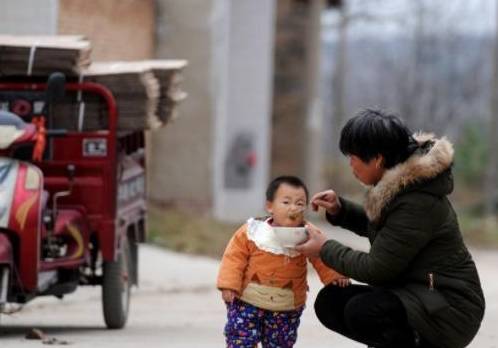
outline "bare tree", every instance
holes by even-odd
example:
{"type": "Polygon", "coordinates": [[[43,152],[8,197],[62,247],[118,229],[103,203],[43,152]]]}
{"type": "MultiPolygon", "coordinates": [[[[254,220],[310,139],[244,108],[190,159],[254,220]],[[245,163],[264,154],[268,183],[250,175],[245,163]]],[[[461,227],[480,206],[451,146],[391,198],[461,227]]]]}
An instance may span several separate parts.
{"type": "MultiPolygon", "coordinates": [[[[348,13],[347,3],[345,3],[339,10],[340,17],[338,27],[338,43],[335,52],[335,66],[332,78],[333,127],[332,132],[333,141],[337,144],[339,137],[340,131],[345,115],[345,101],[347,66],[348,30],[350,20],[348,13]]],[[[336,160],[339,154],[336,146],[334,146],[333,156],[336,160]]]]}
{"type": "Polygon", "coordinates": [[[488,150],[489,158],[486,172],[485,189],[485,213],[489,216],[494,216],[496,210],[498,179],[498,157],[497,153],[498,145],[498,0],[496,4],[495,23],[496,23],[493,54],[493,70],[490,103],[490,120],[488,136],[489,141],[488,150]]]}
{"type": "MultiPolygon", "coordinates": [[[[351,11],[349,5],[349,1],[343,1],[338,10],[339,17],[337,25],[337,43],[333,57],[334,65],[334,70],[331,83],[332,87],[332,118],[333,122],[332,133],[333,142],[338,143],[341,128],[346,117],[347,109],[346,105],[348,100],[346,99],[349,64],[348,63],[348,51],[349,37],[348,33],[352,25],[360,23],[377,22],[392,20],[391,17],[387,19],[379,16],[372,15],[371,7],[376,5],[379,1],[360,1],[359,10],[351,11]]],[[[339,156],[338,147],[334,145],[333,150],[333,157],[335,160],[339,156]]]]}

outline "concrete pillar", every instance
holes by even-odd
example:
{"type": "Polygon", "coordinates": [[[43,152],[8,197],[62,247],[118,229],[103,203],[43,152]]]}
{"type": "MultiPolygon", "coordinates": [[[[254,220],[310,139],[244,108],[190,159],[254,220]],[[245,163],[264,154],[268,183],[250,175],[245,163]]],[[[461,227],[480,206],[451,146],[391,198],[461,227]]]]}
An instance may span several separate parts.
{"type": "Polygon", "coordinates": [[[214,215],[219,219],[227,221],[239,221],[264,212],[265,190],[269,178],[271,110],[272,98],[274,25],[275,2],[267,0],[243,0],[233,1],[227,0],[218,2],[217,12],[215,16],[219,34],[216,41],[221,44],[216,46],[218,60],[216,80],[220,90],[215,106],[216,120],[214,130],[214,215]]]}

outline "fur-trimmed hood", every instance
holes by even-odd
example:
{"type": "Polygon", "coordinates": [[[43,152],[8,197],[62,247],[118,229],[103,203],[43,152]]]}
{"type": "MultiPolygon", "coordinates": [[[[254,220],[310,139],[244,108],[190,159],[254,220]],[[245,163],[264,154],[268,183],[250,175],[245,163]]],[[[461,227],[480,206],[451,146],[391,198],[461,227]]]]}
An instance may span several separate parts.
{"type": "Polygon", "coordinates": [[[444,172],[451,167],[453,161],[454,151],[453,146],[445,137],[438,139],[432,134],[423,133],[419,133],[414,135],[415,140],[419,143],[420,147],[416,152],[405,161],[386,171],[381,179],[376,185],[371,187],[367,193],[365,204],[365,210],[370,221],[378,221],[381,215],[383,208],[402,190],[411,185],[429,180],[436,177],[444,172]]]}

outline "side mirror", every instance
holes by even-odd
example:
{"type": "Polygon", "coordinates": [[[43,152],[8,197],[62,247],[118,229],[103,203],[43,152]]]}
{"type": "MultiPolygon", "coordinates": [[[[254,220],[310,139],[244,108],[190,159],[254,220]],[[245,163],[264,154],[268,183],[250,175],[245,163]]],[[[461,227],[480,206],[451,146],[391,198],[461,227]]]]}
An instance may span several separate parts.
{"type": "Polygon", "coordinates": [[[55,72],[50,75],[47,82],[46,98],[46,102],[48,105],[52,105],[56,103],[61,101],[64,97],[65,93],[65,86],[66,78],[64,74],[59,72],[55,72]]]}

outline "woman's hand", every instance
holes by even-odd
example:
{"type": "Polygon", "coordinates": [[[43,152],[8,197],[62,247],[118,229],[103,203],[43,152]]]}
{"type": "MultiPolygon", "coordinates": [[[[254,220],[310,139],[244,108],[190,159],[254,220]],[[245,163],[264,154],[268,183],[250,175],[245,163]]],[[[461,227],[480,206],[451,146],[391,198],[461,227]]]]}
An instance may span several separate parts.
{"type": "Polygon", "coordinates": [[[224,302],[228,303],[232,303],[236,296],[237,296],[237,292],[233,290],[229,289],[223,289],[221,290],[222,294],[222,298],[224,302]]]}
{"type": "Polygon", "coordinates": [[[308,240],[296,246],[295,250],[308,257],[319,257],[320,251],[323,245],[328,239],[326,235],[320,231],[317,227],[310,223],[306,223],[305,227],[308,234],[308,240]]]}
{"type": "Polygon", "coordinates": [[[349,278],[345,277],[341,278],[340,278],[333,281],[332,284],[343,288],[349,286],[351,284],[351,280],[349,278]]]}
{"type": "Polygon", "coordinates": [[[341,209],[341,205],[338,197],[334,190],[327,190],[318,193],[313,196],[311,200],[311,206],[313,211],[317,211],[321,207],[325,209],[330,215],[337,215],[341,209]]]}

